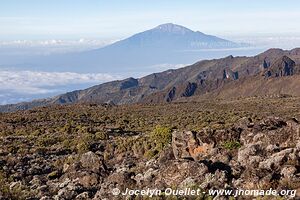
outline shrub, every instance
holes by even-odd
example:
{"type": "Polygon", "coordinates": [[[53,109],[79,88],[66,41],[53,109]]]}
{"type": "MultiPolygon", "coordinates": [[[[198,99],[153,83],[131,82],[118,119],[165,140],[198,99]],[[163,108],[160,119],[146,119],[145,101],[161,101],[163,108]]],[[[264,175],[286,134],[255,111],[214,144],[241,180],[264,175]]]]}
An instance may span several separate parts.
{"type": "Polygon", "coordinates": [[[95,136],[93,134],[87,133],[83,135],[79,138],[78,138],[79,140],[76,146],[77,152],[80,153],[84,153],[90,150],[90,148],[95,139],[95,136]]]}
{"type": "Polygon", "coordinates": [[[226,149],[231,150],[240,148],[242,146],[240,142],[236,141],[227,141],[223,143],[222,146],[225,150],[226,149]]]}
{"type": "Polygon", "coordinates": [[[172,137],[172,129],[168,127],[158,126],[156,126],[150,135],[150,139],[156,144],[156,150],[160,151],[163,150],[164,147],[171,143],[172,137]]]}
{"type": "Polygon", "coordinates": [[[59,142],[57,138],[47,135],[48,136],[38,138],[37,142],[40,147],[46,147],[51,146],[57,143],[58,142],[59,142]]]}
{"type": "Polygon", "coordinates": [[[59,171],[54,171],[50,173],[47,175],[47,178],[53,180],[51,179],[55,179],[59,177],[60,175],[59,171]]]}
{"type": "Polygon", "coordinates": [[[96,132],[95,135],[95,139],[98,140],[107,140],[109,138],[107,133],[103,131],[98,131],[100,132],[96,132]]]}
{"type": "Polygon", "coordinates": [[[0,192],[2,192],[4,196],[8,196],[10,191],[9,190],[9,184],[8,184],[4,173],[0,171],[0,192]]]}
{"type": "Polygon", "coordinates": [[[159,152],[156,150],[150,150],[146,151],[144,155],[146,157],[144,158],[151,159],[156,156],[159,152]]]}
{"type": "Polygon", "coordinates": [[[88,142],[84,141],[80,141],[77,145],[76,147],[77,151],[77,153],[84,153],[88,151],[89,151],[90,145],[88,142]]]}

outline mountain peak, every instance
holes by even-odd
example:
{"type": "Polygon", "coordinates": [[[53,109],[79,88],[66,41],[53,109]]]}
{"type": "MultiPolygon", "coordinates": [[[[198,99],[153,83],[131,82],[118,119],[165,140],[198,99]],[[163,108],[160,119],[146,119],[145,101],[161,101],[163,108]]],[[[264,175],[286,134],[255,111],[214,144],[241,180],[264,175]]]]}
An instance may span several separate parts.
{"type": "Polygon", "coordinates": [[[184,34],[189,32],[193,32],[193,31],[183,26],[171,23],[165,23],[167,24],[162,24],[154,28],[154,30],[157,30],[163,32],[175,33],[180,34],[184,34]]]}

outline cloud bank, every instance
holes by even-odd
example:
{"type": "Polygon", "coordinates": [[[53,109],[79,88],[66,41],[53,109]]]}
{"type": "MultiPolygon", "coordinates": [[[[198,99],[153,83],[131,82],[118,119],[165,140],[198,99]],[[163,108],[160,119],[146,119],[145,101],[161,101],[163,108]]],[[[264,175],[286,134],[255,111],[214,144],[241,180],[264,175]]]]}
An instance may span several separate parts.
{"type": "Polygon", "coordinates": [[[4,95],[8,91],[21,94],[43,94],[51,92],[56,89],[47,89],[50,88],[54,88],[62,86],[70,85],[75,84],[77,85],[82,84],[90,84],[88,83],[97,84],[114,80],[121,77],[107,74],[91,74],[93,73],[86,74],[82,74],[70,72],[51,72],[29,71],[0,71],[0,84],[1,86],[0,91],[0,95],[4,95]]]}

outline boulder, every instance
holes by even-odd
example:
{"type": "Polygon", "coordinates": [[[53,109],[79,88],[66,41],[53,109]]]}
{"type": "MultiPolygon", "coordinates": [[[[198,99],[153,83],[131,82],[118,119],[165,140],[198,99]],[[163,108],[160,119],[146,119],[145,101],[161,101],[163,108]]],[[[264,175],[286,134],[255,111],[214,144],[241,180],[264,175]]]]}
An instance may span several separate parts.
{"type": "Polygon", "coordinates": [[[183,185],[187,178],[192,178],[195,182],[200,183],[202,182],[206,173],[208,173],[208,167],[203,163],[196,162],[187,160],[172,160],[160,166],[160,168],[159,172],[157,176],[158,177],[157,181],[159,182],[163,182],[164,184],[162,185],[170,186],[179,185],[182,183],[183,185]]]}
{"type": "Polygon", "coordinates": [[[192,159],[196,161],[203,160],[206,158],[213,152],[214,148],[214,143],[206,143],[201,141],[196,135],[196,133],[189,131],[184,131],[182,132],[176,131],[172,133],[172,146],[174,155],[176,159],[192,159]]]}
{"type": "Polygon", "coordinates": [[[281,171],[281,175],[286,178],[293,178],[295,174],[297,171],[296,167],[294,166],[285,166],[287,167],[283,167],[281,171]]]}
{"type": "Polygon", "coordinates": [[[239,148],[237,160],[240,164],[245,167],[253,167],[253,168],[257,167],[259,163],[263,158],[262,158],[260,153],[262,152],[262,144],[260,143],[256,143],[254,144],[247,144],[240,149],[239,148]]]}
{"type": "Polygon", "coordinates": [[[89,199],[89,195],[88,192],[84,192],[80,194],[75,197],[76,200],[88,200],[89,199]]]}
{"type": "Polygon", "coordinates": [[[83,154],[80,159],[80,164],[81,162],[82,167],[89,171],[96,173],[98,173],[103,169],[104,169],[103,163],[99,156],[96,154],[90,151],[88,152],[83,154]]]}
{"type": "Polygon", "coordinates": [[[292,149],[287,149],[274,154],[270,157],[259,163],[259,168],[262,169],[273,170],[278,170],[284,163],[288,161],[288,157],[290,153],[293,153],[293,149],[291,148],[292,149]]]}

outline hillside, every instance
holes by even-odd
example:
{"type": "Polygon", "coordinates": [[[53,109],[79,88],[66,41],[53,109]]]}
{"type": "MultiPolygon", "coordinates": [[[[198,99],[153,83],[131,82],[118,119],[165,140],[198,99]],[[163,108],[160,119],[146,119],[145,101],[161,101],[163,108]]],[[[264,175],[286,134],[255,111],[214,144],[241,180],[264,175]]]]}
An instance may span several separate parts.
{"type": "Polygon", "coordinates": [[[38,106],[43,106],[55,104],[64,104],[84,102],[120,104],[143,103],[158,103],[176,101],[186,101],[210,97],[217,98],[231,98],[255,96],[278,96],[282,95],[295,96],[300,96],[299,84],[299,80],[300,49],[295,49],[290,51],[286,51],[279,49],[271,49],[263,53],[253,57],[236,57],[230,56],[221,59],[205,60],[186,67],[174,70],[169,70],[159,73],[155,73],[138,79],[130,78],[123,80],[110,82],[99,85],[83,90],[74,91],[51,98],[13,105],[0,106],[0,111],[5,112],[9,111],[29,109],[38,106]]]}
{"type": "MultiPolygon", "coordinates": [[[[183,188],[199,189],[202,194],[188,199],[213,199],[214,195],[209,194],[210,189],[222,189],[235,190],[236,188],[265,190],[271,188],[280,191],[284,189],[297,190],[300,198],[300,165],[299,161],[300,143],[299,133],[300,103],[299,98],[269,98],[249,98],[231,101],[217,100],[206,100],[188,103],[173,103],[154,105],[123,105],[119,106],[87,104],[66,105],[62,106],[57,105],[12,113],[0,114],[0,199],[85,199],[89,200],[108,199],[128,199],[128,196],[112,195],[112,189],[117,188],[123,192],[128,188],[144,189],[153,188],[164,190],[168,188],[184,189],[183,188]]],[[[161,195],[155,199],[187,199],[183,196],[173,197],[161,195]]],[[[296,192],[281,197],[281,199],[295,199],[296,192]]],[[[254,199],[248,195],[230,199],[254,199]]],[[[273,195],[265,199],[274,199],[273,195]]],[[[149,199],[147,196],[137,199],[149,199]]]]}

